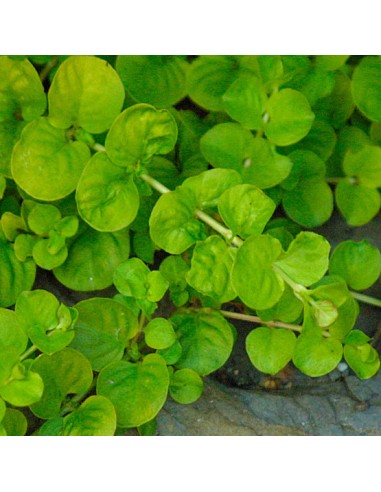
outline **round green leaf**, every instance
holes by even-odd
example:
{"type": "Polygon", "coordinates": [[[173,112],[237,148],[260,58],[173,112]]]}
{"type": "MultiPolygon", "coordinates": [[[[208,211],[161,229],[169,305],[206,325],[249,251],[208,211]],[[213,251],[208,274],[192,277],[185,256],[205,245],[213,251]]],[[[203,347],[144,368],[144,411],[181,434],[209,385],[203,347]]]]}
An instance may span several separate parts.
{"type": "Polygon", "coordinates": [[[329,269],[330,273],[338,275],[344,279],[350,288],[357,290],[363,290],[368,288],[377,281],[381,273],[381,254],[378,248],[373,245],[366,240],[357,242],[348,240],[341,243],[335,248],[331,257],[329,269]]]}
{"type": "Polygon", "coordinates": [[[181,404],[190,404],[199,399],[203,391],[204,384],[202,379],[196,372],[191,369],[186,368],[175,371],[170,381],[169,392],[172,398],[177,402],[181,404]]]}
{"type": "Polygon", "coordinates": [[[59,322],[58,311],[60,304],[57,298],[51,293],[47,291],[38,289],[30,292],[24,292],[18,297],[15,310],[18,321],[26,333],[27,333],[30,328],[36,325],[41,326],[45,332],[56,328],[59,322]]]}
{"type": "Polygon", "coordinates": [[[330,95],[319,100],[317,104],[314,107],[314,111],[318,117],[327,121],[335,128],[340,128],[351,115],[355,106],[351,91],[351,81],[347,74],[342,70],[334,72],[335,83],[330,95]]]}
{"type": "Polygon", "coordinates": [[[39,117],[45,111],[46,105],[46,99],[43,86],[36,70],[29,60],[15,60],[5,56],[0,56],[0,122],[14,118],[14,116],[17,112],[21,112],[23,119],[27,121],[31,121],[39,117]]]}
{"type": "Polygon", "coordinates": [[[171,318],[174,324],[176,332],[182,347],[182,355],[175,365],[180,369],[187,368],[192,369],[200,375],[204,376],[209,374],[221,367],[228,359],[233,348],[234,339],[232,331],[227,321],[217,312],[206,312],[200,311],[195,314],[176,315],[171,318]]]}
{"type": "Polygon", "coordinates": [[[338,316],[334,323],[329,326],[328,329],[331,335],[332,336],[340,340],[344,339],[344,337],[348,334],[355,324],[356,321],[359,314],[359,306],[356,300],[350,295],[344,304],[338,307],[338,316]]]}
{"type": "Polygon", "coordinates": [[[41,236],[46,235],[50,232],[61,219],[61,214],[58,208],[52,205],[48,204],[44,204],[36,203],[29,214],[27,220],[29,228],[36,234],[41,236]]]}
{"type": "Polygon", "coordinates": [[[188,67],[188,62],[177,56],[154,56],[150,55],[140,56],[135,55],[131,56],[117,56],[116,69],[129,95],[138,102],[151,104],[158,108],[166,108],[176,104],[185,97],[187,92],[186,83],[186,75],[188,67]]]}
{"type": "Polygon", "coordinates": [[[347,55],[319,55],[315,57],[315,59],[316,65],[324,69],[325,70],[333,71],[338,69],[339,68],[344,65],[349,56],[347,55]]]}
{"type": "Polygon", "coordinates": [[[0,387],[7,383],[11,377],[12,372],[19,362],[19,358],[20,354],[18,348],[11,346],[6,346],[0,345],[0,387]]]}
{"type": "Polygon", "coordinates": [[[32,412],[38,417],[44,419],[52,418],[58,416],[64,398],[69,394],[79,394],[88,390],[93,380],[93,374],[90,362],[79,352],[70,348],[66,348],[51,355],[42,354],[33,361],[31,369],[41,376],[44,384],[44,389],[42,397],[40,401],[31,406],[32,412]]]}
{"type": "Polygon", "coordinates": [[[376,189],[366,187],[360,184],[354,184],[346,180],[342,180],[337,184],[335,191],[335,197],[337,206],[349,225],[354,226],[361,226],[371,221],[379,212],[381,204],[381,197],[379,191],[376,189]]]}
{"type": "Polygon", "coordinates": [[[362,380],[371,378],[373,376],[377,373],[380,367],[380,359],[376,350],[368,344],[362,345],[344,345],[344,356],[346,361],[350,367],[356,374],[362,380]]]}
{"type": "Polygon", "coordinates": [[[177,338],[175,333],[171,322],[163,318],[155,318],[147,324],[144,328],[145,341],[148,346],[152,348],[161,350],[169,347],[173,345],[177,338]]]}
{"type": "Polygon", "coordinates": [[[236,171],[229,169],[212,169],[188,178],[183,182],[182,187],[190,189],[196,197],[198,208],[207,208],[216,206],[219,197],[229,188],[242,182],[240,175],[236,171]]]}
{"type": "Polygon", "coordinates": [[[94,298],[79,302],[75,307],[78,311],[78,318],[75,325],[75,337],[70,346],[83,354],[90,362],[94,371],[100,371],[109,363],[119,360],[123,357],[124,351],[130,339],[136,335],[138,328],[138,323],[137,318],[129,308],[123,304],[111,299],[103,298],[94,298]]]}
{"type": "Polygon", "coordinates": [[[68,250],[66,246],[62,247],[57,253],[53,254],[50,251],[51,247],[51,241],[48,239],[40,239],[35,242],[33,247],[32,254],[34,260],[37,266],[47,270],[51,270],[58,267],[64,263],[67,258],[68,254],[68,250]]]}
{"type": "Polygon", "coordinates": [[[107,61],[91,56],[71,56],[60,65],[55,75],[48,94],[49,106],[49,121],[55,128],[66,129],[72,126],[79,126],[91,133],[102,133],[108,129],[122,108],[125,93],[123,85],[117,73],[107,61]]]}
{"type": "MultiPolygon", "coordinates": [[[[285,289],[279,301],[271,308],[264,310],[257,310],[257,314],[263,321],[267,321],[278,320],[288,323],[294,322],[298,319],[301,314],[303,310],[303,304],[294,294],[293,290],[287,285],[285,285],[285,289]]],[[[271,233],[271,230],[268,232],[271,233]]]]}
{"type": "Polygon", "coordinates": [[[97,153],[90,160],[86,166],[79,180],[76,195],[76,200],[79,214],[90,226],[99,231],[108,231],[112,232],[125,228],[135,219],[139,206],[139,194],[134,182],[132,175],[128,175],[124,169],[113,164],[105,153],[97,153]]]}
{"type": "Polygon", "coordinates": [[[167,348],[166,349],[158,350],[157,353],[163,357],[166,362],[168,366],[176,364],[180,358],[182,354],[182,347],[179,341],[177,340],[174,344],[167,348]]]}
{"type": "Polygon", "coordinates": [[[151,302],[157,302],[161,300],[165,294],[169,286],[169,283],[161,273],[160,271],[150,271],[147,277],[147,300],[151,302]]]}
{"type": "Polygon", "coordinates": [[[235,248],[229,247],[221,237],[214,235],[208,238],[204,241],[197,242],[193,252],[191,263],[191,267],[186,276],[187,282],[197,291],[204,295],[209,296],[221,302],[227,302],[235,298],[236,294],[231,283],[231,272],[236,252],[235,248]]]}
{"type": "Polygon", "coordinates": [[[272,188],[287,178],[294,164],[289,157],[278,154],[275,150],[274,146],[267,140],[263,138],[256,138],[252,140],[250,147],[249,157],[244,160],[240,169],[242,177],[244,183],[249,183],[263,189],[272,188]]]}
{"type": "Polygon", "coordinates": [[[309,133],[300,141],[290,147],[286,147],[286,151],[305,150],[311,151],[325,161],[333,154],[337,139],[336,134],[332,126],[326,121],[315,119],[309,133]]]}
{"type": "Polygon", "coordinates": [[[303,94],[292,89],[284,89],[270,96],[267,109],[269,120],[265,127],[265,135],[275,144],[281,146],[290,145],[297,142],[306,136],[311,129],[314,119],[314,115],[306,98],[303,94]]]}
{"type": "Polygon", "coordinates": [[[273,268],[274,262],[278,259],[282,252],[282,247],[280,242],[276,239],[268,235],[257,236],[257,234],[249,237],[239,249],[237,253],[232,273],[232,280],[233,286],[241,300],[248,306],[254,309],[266,309],[270,308],[280,299],[284,289],[284,283],[279,274],[275,272],[273,268]]]}
{"type": "Polygon", "coordinates": [[[292,189],[284,192],[282,201],[283,207],[288,217],[304,227],[313,228],[321,225],[328,221],[332,214],[334,207],[334,203],[332,190],[326,182],[321,179],[312,177],[312,178],[303,179],[292,189]]]}
{"type": "Polygon", "coordinates": [[[231,56],[200,56],[193,61],[189,69],[187,82],[188,86],[188,91],[190,98],[200,106],[211,111],[224,111],[224,105],[222,97],[237,76],[239,67],[237,61],[231,56]]]}
{"type": "Polygon", "coordinates": [[[329,261],[330,244],[324,237],[315,233],[305,231],[298,234],[289,247],[286,253],[276,260],[276,269],[285,273],[295,282],[305,286],[309,286],[318,281],[322,278],[328,269],[329,261]]]}
{"type": "Polygon", "coordinates": [[[116,415],[114,407],[108,398],[97,395],[91,396],[84,401],[78,409],[72,412],[64,418],[63,429],[62,435],[67,436],[113,436],[116,429],[116,415]]]}
{"type": "Polygon", "coordinates": [[[83,228],[70,245],[68,257],[64,264],[53,270],[55,277],[64,285],[72,290],[81,291],[88,291],[104,289],[112,285],[114,271],[117,266],[128,258],[130,249],[129,232],[125,230],[113,233],[104,233],[98,232],[90,228],[83,228]]]}
{"type": "Polygon", "coordinates": [[[0,397],[12,405],[22,407],[31,405],[40,400],[43,394],[44,388],[44,384],[42,379],[39,374],[24,367],[22,363],[13,368],[11,376],[5,385],[0,387],[0,397]]]}
{"type": "Polygon", "coordinates": [[[138,299],[146,297],[147,291],[147,278],[150,271],[143,261],[137,258],[131,258],[118,265],[113,276],[113,282],[118,291],[125,296],[129,297],[133,297],[138,299]]]}
{"type": "Polygon", "coordinates": [[[25,351],[28,343],[28,337],[22,327],[14,311],[8,309],[0,308],[0,347],[11,347],[20,354],[25,351]]]}
{"type": "Polygon", "coordinates": [[[90,156],[90,151],[87,145],[80,141],[70,142],[66,137],[65,132],[50,125],[47,118],[40,118],[26,125],[20,139],[14,148],[11,165],[12,175],[18,186],[31,196],[40,200],[51,201],[60,199],[68,195],[75,190],[77,184],[82,171],[90,156]]]}
{"type": "Polygon", "coordinates": [[[342,344],[338,340],[331,338],[325,338],[318,336],[307,334],[302,334],[297,339],[293,360],[294,365],[303,373],[311,377],[319,377],[327,374],[337,367],[342,358],[343,352],[342,344]]]}
{"type": "Polygon", "coordinates": [[[158,247],[172,254],[181,254],[198,240],[205,239],[204,225],[193,217],[197,208],[196,196],[192,191],[186,188],[180,187],[174,191],[166,193],[160,197],[153,209],[149,222],[151,238],[158,247]]]}
{"type": "Polygon", "coordinates": [[[218,202],[218,209],[221,216],[226,225],[231,229],[234,235],[238,235],[245,238],[253,234],[261,234],[274,212],[276,207],[273,201],[267,195],[254,185],[246,184],[239,184],[231,187],[223,193],[218,202]]]}
{"type": "Polygon", "coordinates": [[[354,71],[352,81],[352,93],[356,104],[363,114],[372,121],[381,122],[381,58],[378,56],[366,56],[361,61],[354,71]]]}
{"type": "Polygon", "coordinates": [[[263,121],[262,117],[267,99],[265,90],[259,78],[255,76],[251,76],[243,75],[235,80],[224,94],[222,98],[225,110],[231,118],[241,123],[244,127],[249,129],[258,130],[263,127],[263,121]]]}
{"type": "Polygon", "coordinates": [[[18,121],[13,118],[4,121],[0,121],[0,174],[4,175],[5,177],[12,178],[11,167],[11,157],[14,146],[18,140],[20,136],[21,132],[25,125],[25,122],[18,121]]]}
{"type": "Polygon", "coordinates": [[[204,134],[200,141],[200,148],[202,153],[205,158],[213,167],[233,169],[239,172],[247,159],[250,157],[251,146],[253,141],[253,136],[250,131],[244,128],[238,123],[229,122],[218,124],[204,134]]]}
{"type": "Polygon", "coordinates": [[[131,167],[135,166],[140,162],[144,163],[148,161],[156,154],[166,154],[172,150],[175,145],[177,138],[177,127],[174,117],[166,110],[156,110],[154,107],[147,104],[136,104],[122,112],[116,119],[107,135],[105,145],[107,153],[111,160],[114,164],[123,167],[131,167]]]}
{"type": "Polygon", "coordinates": [[[5,415],[1,423],[5,429],[8,436],[24,436],[27,430],[28,424],[27,420],[25,416],[21,411],[7,407],[5,415]]]}
{"type": "Polygon", "coordinates": [[[136,363],[121,361],[111,363],[100,372],[97,383],[97,394],[108,398],[112,403],[116,410],[118,426],[125,428],[134,427],[141,425],[153,419],[158,413],[166,401],[169,384],[169,377],[167,367],[163,358],[156,354],[150,354],[145,356],[142,362],[136,363]]]}
{"type": "Polygon", "coordinates": [[[357,152],[348,151],[345,156],[343,163],[343,170],[347,176],[354,176],[358,178],[360,183],[365,186],[371,188],[376,188],[381,187],[381,147],[366,145],[357,152]]]}
{"type": "Polygon", "coordinates": [[[279,328],[260,327],[251,331],[246,340],[246,350],[252,363],[259,371],[273,375],[277,374],[281,370],[291,361],[294,351],[296,340],[295,334],[290,330],[279,328]]]}
{"type": "Polygon", "coordinates": [[[32,259],[28,259],[23,262],[19,261],[15,255],[13,245],[5,240],[2,235],[0,226],[0,307],[8,307],[14,304],[22,291],[31,289],[34,283],[36,272],[36,266],[32,259]]]}

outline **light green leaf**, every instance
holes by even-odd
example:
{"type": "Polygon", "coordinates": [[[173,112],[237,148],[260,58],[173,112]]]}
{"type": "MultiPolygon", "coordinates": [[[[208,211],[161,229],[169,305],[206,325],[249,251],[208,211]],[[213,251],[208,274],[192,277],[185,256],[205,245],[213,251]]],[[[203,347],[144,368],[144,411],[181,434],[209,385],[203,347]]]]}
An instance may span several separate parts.
{"type": "Polygon", "coordinates": [[[255,76],[242,75],[232,83],[222,97],[224,108],[231,118],[241,123],[244,127],[249,129],[258,130],[263,127],[264,123],[262,117],[267,99],[265,90],[259,78],[255,76]]]}
{"type": "Polygon", "coordinates": [[[177,339],[176,335],[174,331],[173,326],[171,322],[163,318],[153,318],[144,328],[145,341],[148,346],[152,348],[161,350],[169,347],[173,345],[177,339]]]}
{"type": "Polygon", "coordinates": [[[227,245],[225,241],[219,236],[213,235],[203,241],[197,242],[193,252],[191,263],[191,267],[187,274],[186,278],[189,285],[202,294],[213,298],[220,301],[221,303],[229,301],[235,298],[236,294],[231,284],[231,272],[235,256],[237,250],[227,245]]]}
{"type": "Polygon", "coordinates": [[[204,384],[202,378],[196,372],[191,369],[186,368],[175,371],[170,380],[169,392],[172,398],[177,402],[181,404],[190,404],[199,399],[203,391],[204,384]]]}
{"type": "Polygon", "coordinates": [[[360,184],[370,188],[376,188],[381,187],[381,147],[366,145],[357,152],[348,151],[345,156],[343,163],[343,170],[347,176],[353,176],[359,179],[360,184]]]}
{"type": "Polygon", "coordinates": [[[301,232],[293,241],[288,250],[276,262],[276,269],[279,269],[291,278],[295,282],[305,286],[309,286],[321,279],[328,269],[330,245],[328,241],[322,236],[312,232],[301,232]]]}
{"type": "Polygon", "coordinates": [[[294,351],[296,340],[295,334],[291,331],[286,329],[278,328],[259,327],[251,331],[246,340],[246,350],[252,363],[259,371],[273,375],[277,374],[281,370],[291,361],[294,351]]]}
{"type": "Polygon", "coordinates": [[[282,252],[282,246],[278,240],[268,235],[257,236],[257,234],[249,237],[239,249],[233,266],[232,277],[232,284],[238,295],[246,305],[254,309],[266,309],[270,308],[279,301],[284,290],[284,284],[283,280],[280,276],[273,268],[274,262],[278,259],[282,252]]]}
{"type": "Polygon", "coordinates": [[[101,133],[107,130],[121,110],[124,99],[124,87],[118,75],[108,62],[93,56],[77,56],[68,57],[59,67],[55,75],[48,94],[49,106],[49,121],[55,128],[66,129],[72,126],[79,126],[91,133],[101,133]]]}
{"type": "Polygon", "coordinates": [[[175,326],[176,332],[182,347],[182,353],[180,358],[175,364],[180,369],[188,368],[193,370],[202,376],[208,375],[222,366],[228,359],[233,348],[234,339],[232,331],[227,321],[217,312],[211,312],[199,310],[196,314],[192,314],[176,315],[171,318],[175,326]]]}
{"type": "Polygon", "coordinates": [[[79,352],[70,348],[66,348],[52,355],[42,354],[33,361],[31,369],[41,376],[44,384],[44,389],[42,397],[40,401],[31,406],[32,412],[38,417],[44,419],[52,418],[58,416],[64,398],[69,394],[79,394],[88,390],[93,380],[93,372],[89,361],[79,352]]]}
{"type": "Polygon", "coordinates": [[[54,228],[61,219],[61,214],[59,209],[53,205],[36,203],[30,212],[27,218],[28,225],[31,230],[36,234],[41,236],[45,236],[49,234],[50,230],[54,228]]]}
{"type": "Polygon", "coordinates": [[[335,197],[337,206],[349,225],[354,226],[361,226],[371,221],[376,216],[380,209],[381,203],[381,197],[379,191],[376,189],[366,187],[360,184],[353,184],[347,180],[342,180],[337,184],[335,191],[335,197]]]}
{"type": "Polygon", "coordinates": [[[0,56],[0,122],[14,118],[15,113],[20,112],[24,120],[29,121],[36,119],[45,111],[46,105],[46,99],[43,86],[36,70],[28,60],[15,60],[5,56],[0,56]]]}
{"type": "Polygon", "coordinates": [[[363,114],[372,121],[377,122],[381,122],[381,61],[380,57],[372,56],[365,56],[354,70],[352,81],[352,89],[353,97],[358,107],[363,114]]]}
{"type": "Polygon", "coordinates": [[[338,275],[344,279],[350,288],[357,290],[362,290],[366,289],[375,283],[381,274],[381,254],[378,248],[373,245],[366,240],[357,242],[348,240],[341,243],[336,247],[331,256],[329,269],[330,273],[338,275]]]}
{"type": "Polygon", "coordinates": [[[151,104],[158,108],[166,108],[176,104],[185,97],[187,92],[186,83],[186,76],[188,68],[188,62],[177,56],[153,56],[149,55],[141,56],[134,55],[132,56],[117,56],[116,69],[128,93],[138,102],[151,104]]]}
{"type": "Polygon", "coordinates": [[[128,258],[130,249],[130,244],[128,231],[124,230],[113,233],[102,233],[87,227],[83,228],[70,245],[68,257],[64,264],[53,270],[55,277],[64,285],[72,290],[81,291],[88,291],[104,289],[112,285],[113,279],[113,273],[116,267],[128,258]]]}
{"type": "Polygon", "coordinates": [[[306,98],[302,93],[291,89],[284,89],[270,96],[267,108],[269,120],[265,127],[265,135],[275,144],[281,146],[290,145],[297,142],[306,136],[310,130],[314,119],[314,115],[306,98]]]}
{"type": "Polygon", "coordinates": [[[124,262],[118,265],[118,266],[115,270],[113,277],[113,282],[118,291],[125,296],[137,298],[145,298],[147,293],[147,278],[150,271],[148,267],[138,258],[130,258],[124,262]]]}
{"type": "Polygon", "coordinates": [[[319,377],[327,374],[337,367],[343,355],[343,349],[342,345],[337,339],[331,338],[325,338],[322,336],[311,334],[302,334],[297,339],[293,360],[294,365],[303,373],[311,377],[319,377]]]}
{"type": "Polygon", "coordinates": [[[244,128],[238,123],[227,122],[216,125],[204,134],[200,141],[200,148],[202,153],[205,158],[213,167],[233,169],[239,172],[247,158],[250,158],[250,154],[253,137],[250,131],[244,128]]]}
{"type": "Polygon", "coordinates": [[[163,297],[169,286],[169,283],[161,273],[160,271],[150,271],[147,276],[147,292],[146,294],[147,300],[154,303],[160,301],[163,297]]]}
{"type": "Polygon", "coordinates": [[[8,309],[0,308],[0,347],[10,347],[14,350],[19,354],[25,351],[28,343],[28,338],[21,325],[14,311],[8,309]]]}
{"type": "Polygon", "coordinates": [[[363,345],[371,341],[371,338],[366,335],[365,333],[360,330],[353,330],[344,338],[344,343],[350,345],[363,345]]]}
{"type": "Polygon", "coordinates": [[[44,384],[42,378],[34,371],[28,369],[22,364],[18,364],[13,369],[10,377],[6,384],[0,387],[0,397],[12,405],[22,407],[31,405],[40,400],[42,396],[44,388],[44,384]]]}
{"type": "Polygon", "coordinates": [[[233,81],[237,77],[239,66],[235,58],[231,56],[224,56],[218,55],[216,56],[200,56],[193,61],[190,67],[187,80],[188,92],[189,96],[195,103],[204,108],[211,111],[224,111],[224,105],[222,97],[233,81]]]}
{"type": "Polygon", "coordinates": [[[316,65],[324,69],[325,70],[333,71],[338,69],[344,65],[346,61],[349,57],[348,55],[319,55],[315,57],[315,59],[316,65]]]}
{"type": "Polygon", "coordinates": [[[0,307],[8,307],[16,303],[17,298],[22,291],[31,289],[35,280],[36,270],[36,265],[32,260],[28,259],[26,261],[22,262],[18,260],[15,254],[13,245],[5,240],[0,227],[0,307]]]}
{"type": "Polygon", "coordinates": [[[20,136],[21,132],[25,125],[25,123],[12,118],[4,121],[0,121],[0,174],[4,175],[5,177],[12,178],[11,167],[11,157],[14,146],[18,140],[20,136]]]}
{"type": "Polygon", "coordinates": [[[139,194],[134,182],[132,175],[127,174],[125,169],[113,164],[105,153],[97,153],[90,160],[86,166],[79,180],[76,193],[76,200],[79,214],[90,226],[99,231],[108,231],[112,232],[125,228],[135,219],[139,206],[139,194]]]}
{"type": "MultiPolygon", "coordinates": [[[[264,310],[257,310],[257,315],[264,321],[279,320],[283,322],[290,323],[294,322],[298,319],[301,314],[303,310],[303,304],[294,294],[292,289],[287,285],[285,285],[285,289],[279,301],[272,307],[268,309],[264,310]]],[[[270,229],[269,233],[272,231],[270,229]]]]}
{"type": "Polygon", "coordinates": [[[118,166],[131,168],[140,162],[144,163],[148,161],[156,154],[166,154],[172,150],[177,140],[177,125],[172,115],[166,110],[156,110],[154,107],[147,104],[137,104],[123,111],[116,119],[107,135],[105,145],[107,153],[113,163],[118,166]]]}
{"type": "Polygon", "coordinates": [[[64,131],[51,126],[47,118],[40,118],[26,125],[20,139],[14,148],[11,165],[12,175],[18,186],[31,196],[37,199],[48,201],[58,200],[68,195],[75,190],[77,184],[82,171],[90,156],[90,151],[87,145],[82,142],[76,141],[72,142],[67,139],[64,131]]]}
{"type": "Polygon", "coordinates": [[[114,362],[105,367],[99,375],[97,383],[97,394],[108,398],[112,403],[116,410],[118,426],[127,428],[141,425],[153,419],[158,413],[166,401],[169,384],[169,377],[166,364],[163,358],[156,354],[150,354],[145,356],[142,362],[134,363],[124,361],[114,362]]]}
{"type": "Polygon", "coordinates": [[[91,364],[94,371],[99,371],[104,368],[107,364],[121,359],[124,353],[125,348],[131,339],[136,335],[138,328],[138,323],[137,318],[131,310],[125,305],[114,300],[105,298],[94,298],[79,302],[75,307],[79,314],[78,319],[75,325],[75,337],[70,346],[84,354],[91,364]]]}
{"type": "Polygon", "coordinates": [[[11,408],[7,408],[5,415],[2,421],[1,420],[1,424],[5,429],[8,436],[24,436],[27,430],[28,424],[27,420],[25,416],[21,411],[11,408]]]}
{"type": "Polygon", "coordinates": [[[267,189],[275,186],[287,178],[293,166],[293,164],[290,158],[277,153],[274,146],[267,140],[263,138],[253,138],[250,147],[249,156],[245,159],[240,168],[241,175],[244,183],[252,184],[262,189],[267,189]]]}
{"type": "Polygon", "coordinates": [[[198,240],[204,239],[206,235],[204,225],[193,217],[197,207],[197,203],[195,194],[187,188],[179,187],[175,191],[166,193],[159,198],[153,210],[149,221],[151,238],[158,247],[172,254],[180,254],[190,247],[198,240]]]}
{"type": "Polygon", "coordinates": [[[64,418],[62,435],[67,436],[113,436],[116,429],[116,415],[114,407],[108,398],[97,395],[88,398],[81,404],[79,408],[72,412],[64,418]]]}
{"type": "Polygon", "coordinates": [[[42,268],[47,270],[51,270],[58,267],[64,263],[67,258],[68,254],[68,250],[65,245],[56,253],[51,254],[51,240],[47,239],[39,239],[34,243],[32,251],[33,260],[35,261],[36,265],[42,268]]]}
{"type": "Polygon", "coordinates": [[[183,183],[181,187],[182,189],[186,188],[191,190],[195,196],[197,201],[197,207],[202,209],[216,206],[219,198],[229,188],[242,182],[240,175],[236,171],[228,169],[211,169],[194,176],[187,178],[183,183]]]}
{"type": "Polygon", "coordinates": [[[376,350],[368,344],[361,345],[344,345],[344,356],[346,361],[350,367],[356,374],[362,380],[371,378],[373,376],[377,373],[380,367],[380,359],[376,350]]]}
{"type": "Polygon", "coordinates": [[[221,216],[225,223],[232,231],[234,235],[238,235],[245,238],[253,234],[260,234],[264,229],[274,212],[276,207],[273,201],[267,195],[254,185],[244,184],[239,184],[231,187],[223,193],[218,202],[218,209],[221,216]]]}

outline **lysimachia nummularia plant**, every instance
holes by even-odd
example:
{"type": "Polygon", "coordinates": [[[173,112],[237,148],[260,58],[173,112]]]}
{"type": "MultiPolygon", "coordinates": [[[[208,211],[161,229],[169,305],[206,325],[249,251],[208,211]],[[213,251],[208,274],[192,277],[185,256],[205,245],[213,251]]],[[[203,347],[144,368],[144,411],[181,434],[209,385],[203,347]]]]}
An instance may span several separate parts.
{"type": "Polygon", "coordinates": [[[0,435],[120,435],[135,427],[142,436],[156,433],[156,417],[169,397],[181,404],[194,403],[203,392],[203,378],[222,367],[230,357],[237,335],[234,318],[250,322],[245,345],[251,362],[260,371],[273,377],[290,363],[309,377],[325,376],[344,361],[361,380],[374,376],[380,368],[379,355],[357,321],[360,300],[381,306],[381,301],[361,293],[377,281],[381,271],[381,253],[370,240],[344,241],[332,250],[328,240],[313,230],[328,221],[336,207],[350,227],[364,225],[380,214],[381,160],[381,58],[377,56],[0,56],[0,435]],[[68,290],[89,293],[81,299],[49,292],[49,284],[33,288],[44,269],[68,290]]]}

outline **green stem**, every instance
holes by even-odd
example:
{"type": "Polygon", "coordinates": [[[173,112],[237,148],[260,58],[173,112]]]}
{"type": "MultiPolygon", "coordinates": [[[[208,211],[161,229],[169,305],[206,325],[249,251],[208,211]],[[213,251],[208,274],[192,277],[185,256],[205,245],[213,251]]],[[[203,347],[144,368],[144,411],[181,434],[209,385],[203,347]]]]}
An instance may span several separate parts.
{"type": "Polygon", "coordinates": [[[303,286],[295,282],[280,268],[276,265],[274,265],[274,269],[282,278],[292,289],[294,292],[299,298],[303,300],[302,292],[303,293],[305,292],[309,289],[307,289],[303,286]]]}
{"type": "MultiPolygon", "coordinates": [[[[251,322],[257,324],[264,325],[272,327],[278,327],[292,330],[299,333],[302,332],[302,326],[286,323],[278,321],[263,321],[260,317],[241,313],[237,313],[221,310],[220,312],[224,317],[234,319],[251,322]]],[[[323,331],[322,334],[326,337],[330,337],[330,333],[327,331],[323,331]]]]}
{"type": "MultiPolygon", "coordinates": [[[[238,237],[234,236],[233,232],[211,217],[200,210],[196,210],[195,215],[197,217],[223,236],[226,240],[238,247],[242,245],[243,241],[238,237]]],[[[153,188],[163,194],[170,192],[171,190],[166,187],[158,181],[150,176],[146,174],[141,174],[140,177],[153,188]]]]}
{"type": "Polygon", "coordinates": [[[104,146],[98,143],[95,143],[91,146],[95,151],[100,152],[105,152],[106,150],[104,146]]]}
{"type": "Polygon", "coordinates": [[[20,357],[20,361],[22,361],[26,359],[38,349],[35,345],[32,345],[29,349],[24,352],[20,357]]]}
{"type": "Polygon", "coordinates": [[[373,297],[363,294],[356,292],[351,291],[352,296],[359,301],[381,308],[381,300],[377,298],[373,297]]]}
{"type": "Polygon", "coordinates": [[[40,78],[41,82],[45,82],[44,81],[48,76],[51,70],[58,64],[59,58],[60,57],[56,56],[50,59],[42,69],[40,73],[40,78]]]}

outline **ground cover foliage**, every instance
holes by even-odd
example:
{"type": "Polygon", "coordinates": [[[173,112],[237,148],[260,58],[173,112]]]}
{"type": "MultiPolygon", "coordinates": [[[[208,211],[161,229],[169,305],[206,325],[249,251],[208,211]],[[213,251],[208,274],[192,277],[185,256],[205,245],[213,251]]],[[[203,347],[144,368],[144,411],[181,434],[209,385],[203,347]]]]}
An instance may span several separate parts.
{"type": "Polygon", "coordinates": [[[381,270],[381,251],[368,241],[344,241],[332,251],[328,240],[313,230],[328,221],[336,207],[350,226],[363,226],[379,214],[381,177],[381,57],[371,56],[0,56],[0,435],[115,435],[136,427],[141,435],[155,434],[156,418],[168,397],[183,405],[193,403],[203,392],[203,378],[222,367],[229,358],[236,340],[235,318],[253,322],[246,339],[246,350],[253,365],[265,374],[275,375],[290,363],[309,377],[324,376],[345,361],[360,379],[368,379],[378,372],[381,361],[368,336],[356,325],[360,300],[381,306],[381,301],[360,293],[378,281],[381,270]],[[96,296],[68,306],[46,289],[33,289],[37,271],[49,270],[63,286],[73,291],[90,292],[115,287],[114,296],[96,296]],[[163,314],[161,308],[163,301],[169,309],[163,314]]]}

